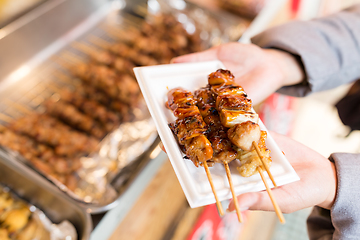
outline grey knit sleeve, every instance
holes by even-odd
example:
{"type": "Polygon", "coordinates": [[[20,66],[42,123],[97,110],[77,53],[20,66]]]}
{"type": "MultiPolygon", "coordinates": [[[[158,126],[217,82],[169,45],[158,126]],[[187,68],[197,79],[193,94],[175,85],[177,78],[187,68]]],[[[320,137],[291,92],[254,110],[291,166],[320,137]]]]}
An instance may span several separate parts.
{"type": "Polygon", "coordinates": [[[306,82],[298,85],[282,87],[278,92],[294,96],[305,96],[312,92],[316,92],[333,88],[343,84],[351,82],[360,78],[360,5],[356,5],[338,13],[329,16],[308,21],[293,21],[283,25],[269,29],[258,35],[252,38],[252,43],[264,48],[274,48],[286,51],[298,57],[303,64],[306,75],[306,82]]]}
{"type": "Polygon", "coordinates": [[[307,223],[308,231],[310,240],[329,240],[360,239],[360,184],[358,184],[360,181],[360,154],[342,153],[333,153],[329,159],[335,163],[338,183],[335,201],[330,211],[316,206],[308,218],[307,223]]]}

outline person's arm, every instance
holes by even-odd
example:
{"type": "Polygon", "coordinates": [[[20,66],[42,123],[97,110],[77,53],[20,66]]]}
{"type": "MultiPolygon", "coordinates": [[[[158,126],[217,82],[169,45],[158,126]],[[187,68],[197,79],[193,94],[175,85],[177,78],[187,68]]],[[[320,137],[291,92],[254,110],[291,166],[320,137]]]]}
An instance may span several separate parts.
{"type": "Polygon", "coordinates": [[[282,87],[278,92],[296,96],[304,96],[310,93],[330,89],[346,83],[352,82],[360,77],[360,5],[356,5],[338,13],[329,16],[308,21],[293,21],[283,25],[267,30],[251,39],[253,43],[263,48],[278,49],[292,54],[300,60],[304,68],[306,75],[305,81],[301,83],[289,86],[282,87]]]}
{"type": "Polygon", "coordinates": [[[315,207],[307,220],[308,232],[311,240],[346,239],[358,239],[360,235],[360,217],[359,213],[360,209],[359,203],[360,199],[360,186],[356,183],[360,182],[360,177],[359,173],[360,169],[360,154],[339,153],[335,153],[330,156],[330,160],[335,163],[337,175],[337,191],[334,203],[330,211],[319,207],[315,207]]]}

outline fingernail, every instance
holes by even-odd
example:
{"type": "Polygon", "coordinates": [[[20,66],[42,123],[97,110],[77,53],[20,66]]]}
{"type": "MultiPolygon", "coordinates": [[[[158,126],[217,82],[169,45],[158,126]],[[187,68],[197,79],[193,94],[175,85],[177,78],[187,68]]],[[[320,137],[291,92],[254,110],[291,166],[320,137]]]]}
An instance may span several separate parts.
{"type": "Polygon", "coordinates": [[[244,211],[249,210],[249,207],[242,207],[241,206],[240,211],[244,211]]]}
{"type": "MultiPolygon", "coordinates": [[[[240,211],[242,212],[243,211],[249,210],[249,207],[240,207],[240,211]]],[[[228,207],[226,210],[227,213],[235,212],[235,208],[234,210],[230,210],[228,207]]]]}
{"type": "Polygon", "coordinates": [[[159,142],[159,147],[160,147],[162,151],[166,152],[164,146],[162,142],[159,142]]]}

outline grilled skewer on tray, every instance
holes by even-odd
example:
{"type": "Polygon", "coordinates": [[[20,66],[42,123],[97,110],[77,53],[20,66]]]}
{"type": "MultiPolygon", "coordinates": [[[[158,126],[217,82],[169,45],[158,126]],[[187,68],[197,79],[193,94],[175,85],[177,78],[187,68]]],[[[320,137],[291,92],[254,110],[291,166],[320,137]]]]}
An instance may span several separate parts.
{"type": "MultiPolygon", "coordinates": [[[[270,189],[263,174],[264,169],[268,172],[270,178],[273,180],[269,167],[271,163],[270,151],[266,146],[265,142],[267,133],[261,130],[258,124],[258,115],[253,111],[251,101],[247,96],[243,88],[235,83],[233,74],[227,70],[220,69],[208,75],[208,85],[195,91],[195,99],[191,92],[178,88],[173,89],[169,91],[167,105],[173,112],[177,119],[176,121],[168,124],[177,139],[187,158],[195,162],[195,166],[199,166],[198,161],[199,157],[192,156],[189,152],[193,149],[203,149],[204,144],[197,144],[189,146],[184,140],[194,139],[198,136],[202,136],[210,142],[212,150],[212,156],[204,158],[200,165],[205,165],[206,162],[215,163],[221,163],[224,165],[228,179],[239,221],[242,221],[240,212],[232,182],[230,171],[228,164],[232,161],[239,161],[240,163],[238,170],[241,176],[246,177],[259,173],[266,187],[280,221],[284,223],[284,218],[273,197],[270,189]],[[182,124],[183,119],[187,119],[188,125],[182,124]],[[199,121],[199,115],[201,115],[203,122],[199,121]],[[193,107],[197,104],[198,108],[193,107]],[[192,128],[190,124],[196,127],[192,128]]],[[[221,206],[218,202],[215,189],[213,189],[217,205],[221,206]]],[[[209,147],[205,152],[210,154],[211,151],[209,147]]],[[[276,186],[275,181],[273,181],[275,188],[276,186]]]]}
{"type": "Polygon", "coordinates": [[[51,86],[52,90],[56,90],[55,97],[39,96],[41,100],[34,111],[21,112],[22,117],[14,117],[1,113],[2,125],[6,125],[0,136],[0,144],[19,153],[33,165],[47,175],[51,175],[72,189],[76,188],[76,172],[81,166],[79,158],[97,151],[99,144],[104,137],[124,122],[133,120],[135,116],[132,110],[143,100],[133,74],[132,67],[137,66],[152,65],[162,63],[168,63],[172,57],[202,49],[200,37],[196,34],[188,34],[179,22],[171,15],[156,17],[155,23],[147,22],[138,28],[128,32],[126,40],[118,34],[125,30],[113,26],[107,34],[116,41],[107,41],[91,35],[88,42],[73,44],[72,48],[88,56],[85,60],[76,55],[71,60],[62,58],[61,54],[57,55],[58,59],[62,59],[61,70],[54,70],[54,77],[62,84],[51,86]],[[159,47],[154,43],[160,40],[163,44],[159,47]],[[153,42],[146,47],[144,43],[148,40],[153,42]],[[27,147],[20,148],[22,144],[27,147]]]}

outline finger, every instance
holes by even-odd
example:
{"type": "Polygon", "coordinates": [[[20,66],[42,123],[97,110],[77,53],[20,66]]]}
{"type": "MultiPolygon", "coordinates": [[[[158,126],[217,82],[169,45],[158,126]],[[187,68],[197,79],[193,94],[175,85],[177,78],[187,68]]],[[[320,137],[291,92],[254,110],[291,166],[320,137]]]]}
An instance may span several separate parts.
{"type": "Polygon", "coordinates": [[[207,61],[216,60],[217,58],[217,52],[216,48],[211,48],[211,49],[201,52],[189,54],[177,57],[172,59],[171,62],[171,63],[175,63],[194,62],[207,61]]]}
{"type": "Polygon", "coordinates": [[[159,146],[163,152],[164,151],[166,154],[166,151],[162,142],[159,142],[159,146]]]}
{"type": "MultiPolygon", "coordinates": [[[[270,199],[269,200],[267,194],[264,190],[264,192],[255,192],[247,193],[240,195],[237,197],[240,209],[261,210],[270,211],[268,210],[273,210],[270,199]]],[[[235,208],[233,200],[229,203],[228,210],[230,212],[235,210],[235,208]]]]}

